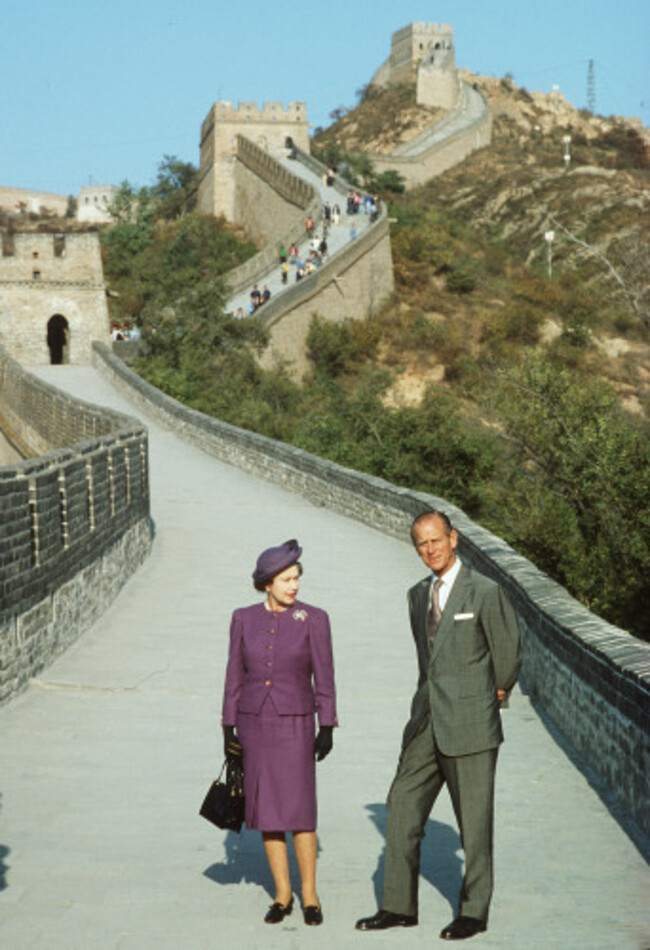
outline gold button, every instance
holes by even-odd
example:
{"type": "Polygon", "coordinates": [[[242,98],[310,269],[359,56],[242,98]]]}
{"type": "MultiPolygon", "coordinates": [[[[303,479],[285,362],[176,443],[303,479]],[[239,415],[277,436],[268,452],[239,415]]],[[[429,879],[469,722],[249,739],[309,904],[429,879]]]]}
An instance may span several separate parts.
{"type": "Polygon", "coordinates": [[[270,680],[266,680],[268,681],[265,681],[265,686],[267,686],[267,687],[271,685],[271,681],[270,680]]]}

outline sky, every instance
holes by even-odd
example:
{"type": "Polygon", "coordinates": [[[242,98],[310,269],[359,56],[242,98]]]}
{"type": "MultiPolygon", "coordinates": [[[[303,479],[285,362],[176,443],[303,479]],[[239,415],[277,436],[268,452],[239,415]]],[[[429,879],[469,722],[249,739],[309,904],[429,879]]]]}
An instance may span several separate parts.
{"type": "Polygon", "coordinates": [[[635,116],[650,124],[650,0],[439,0],[326,0],[322,3],[281,4],[267,0],[80,0],[0,0],[0,185],[76,195],[82,185],[130,183],[137,187],[154,183],[159,163],[168,155],[199,165],[199,129],[213,102],[305,101],[312,126],[328,125],[332,109],[356,105],[356,94],[390,53],[391,34],[412,21],[448,23],[453,27],[457,66],[498,78],[511,73],[518,86],[548,92],[556,84],[574,106],[586,107],[588,64],[593,59],[597,114],[635,116]]]}

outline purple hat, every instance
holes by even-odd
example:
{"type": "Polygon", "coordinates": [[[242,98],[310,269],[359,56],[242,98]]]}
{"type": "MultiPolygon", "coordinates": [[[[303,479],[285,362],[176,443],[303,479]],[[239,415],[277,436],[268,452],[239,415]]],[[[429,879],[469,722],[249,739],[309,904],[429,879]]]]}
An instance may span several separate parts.
{"type": "Polygon", "coordinates": [[[278,546],[267,549],[259,555],[255,570],[252,575],[255,584],[264,584],[272,580],[275,576],[294,564],[298,561],[303,551],[296,539],[291,539],[278,546]]]}

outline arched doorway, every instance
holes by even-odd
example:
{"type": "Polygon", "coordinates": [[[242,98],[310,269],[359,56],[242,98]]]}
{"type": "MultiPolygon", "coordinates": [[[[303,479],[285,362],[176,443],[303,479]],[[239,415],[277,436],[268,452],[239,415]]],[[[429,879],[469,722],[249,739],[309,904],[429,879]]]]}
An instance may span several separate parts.
{"type": "Polygon", "coordinates": [[[64,364],[69,362],[69,327],[67,319],[60,314],[55,314],[49,320],[47,326],[47,342],[50,353],[50,363],[54,365],[64,364]]]}

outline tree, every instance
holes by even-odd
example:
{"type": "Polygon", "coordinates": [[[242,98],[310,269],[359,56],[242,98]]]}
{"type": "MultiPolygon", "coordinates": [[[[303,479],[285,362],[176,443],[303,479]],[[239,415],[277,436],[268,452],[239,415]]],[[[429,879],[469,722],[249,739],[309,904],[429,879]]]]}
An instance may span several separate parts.
{"type": "Polygon", "coordinates": [[[347,152],[342,162],[343,166],[343,174],[353,185],[370,188],[374,180],[375,174],[374,166],[370,158],[365,154],[361,152],[347,152]]]}
{"type": "Polygon", "coordinates": [[[154,223],[154,213],[149,189],[145,187],[136,191],[128,181],[123,181],[109,206],[109,211],[115,223],[111,228],[102,233],[102,243],[108,252],[107,258],[109,278],[126,275],[130,272],[134,258],[147,247],[152,238],[154,223]]]}
{"type": "Polygon", "coordinates": [[[192,163],[180,161],[176,156],[165,155],[163,159],[159,164],[156,182],[151,189],[152,195],[155,200],[157,216],[168,220],[172,220],[193,210],[196,203],[197,179],[197,169],[192,163]]]}
{"type": "Polygon", "coordinates": [[[558,369],[547,359],[534,355],[519,368],[498,374],[497,400],[501,417],[520,462],[506,485],[492,487],[503,510],[504,523],[509,539],[527,553],[537,565],[570,588],[590,609],[646,638],[650,617],[650,445],[647,432],[624,416],[615,393],[599,381],[578,382],[568,371],[558,369]]]}
{"type": "Polygon", "coordinates": [[[405,192],[405,179],[403,175],[394,169],[389,169],[377,175],[374,179],[375,189],[380,192],[390,192],[396,194],[401,194],[405,192]]]}

